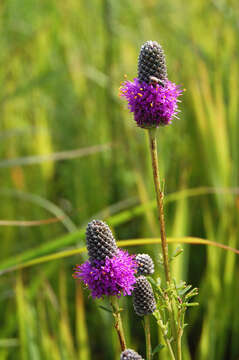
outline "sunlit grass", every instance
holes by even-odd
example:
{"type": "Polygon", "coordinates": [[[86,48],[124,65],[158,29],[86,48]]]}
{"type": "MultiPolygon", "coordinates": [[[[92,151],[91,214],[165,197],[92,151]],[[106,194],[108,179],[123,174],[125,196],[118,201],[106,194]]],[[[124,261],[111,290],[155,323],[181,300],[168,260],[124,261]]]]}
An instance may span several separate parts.
{"type": "MultiPolygon", "coordinates": [[[[9,272],[0,277],[0,360],[76,359],[85,360],[118,359],[116,340],[113,335],[111,318],[101,311],[75,283],[71,277],[72,267],[83,259],[84,229],[88,221],[99,214],[112,226],[118,239],[132,239],[122,245],[135,245],[128,251],[149,251],[156,260],[160,247],[155,243],[159,232],[153,198],[153,185],[146,137],[135,125],[117,96],[119,84],[127,73],[129,80],[135,77],[139,45],[150,38],[161,42],[167,55],[169,78],[187,89],[181,107],[180,119],[168,128],[159,129],[159,166],[165,182],[166,220],[167,234],[173,241],[187,239],[209,239],[218,246],[197,246],[183,244],[184,252],[175,262],[173,268],[176,277],[184,279],[199,287],[200,308],[190,311],[184,345],[184,360],[215,360],[234,359],[238,357],[239,318],[238,309],[238,261],[235,253],[217,248],[221,246],[239,249],[238,234],[238,145],[238,23],[238,5],[236,1],[170,1],[163,3],[154,0],[142,1],[80,1],[71,0],[57,3],[53,1],[3,0],[0,4],[0,66],[1,162],[0,221],[16,221],[16,226],[1,226],[0,272],[18,267],[26,267],[21,270],[9,272]],[[52,218],[59,218],[59,222],[37,226],[19,226],[25,222],[37,222],[52,218]]],[[[143,335],[130,310],[130,300],[124,299],[124,315],[132,346],[143,351],[142,343],[143,335]]],[[[159,359],[166,360],[163,350],[159,359]]]]}

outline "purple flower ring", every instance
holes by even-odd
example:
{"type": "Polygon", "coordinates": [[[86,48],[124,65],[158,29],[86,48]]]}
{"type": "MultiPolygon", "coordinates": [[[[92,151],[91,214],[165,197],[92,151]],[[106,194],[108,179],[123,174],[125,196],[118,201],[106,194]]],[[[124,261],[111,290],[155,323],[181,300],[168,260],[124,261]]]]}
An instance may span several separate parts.
{"type": "Polygon", "coordinates": [[[103,260],[94,260],[94,262],[87,261],[82,264],[75,267],[73,277],[82,281],[89,289],[93,298],[102,298],[104,295],[109,296],[115,296],[119,297],[123,294],[125,296],[130,295],[134,289],[134,285],[136,281],[135,275],[137,271],[137,265],[134,255],[129,255],[127,251],[119,250],[118,248],[117,254],[111,258],[107,257],[103,260]]]}
{"type": "Polygon", "coordinates": [[[170,124],[178,112],[178,97],[182,94],[183,90],[178,86],[167,79],[164,84],[165,85],[142,82],[141,83],[136,77],[133,82],[127,81],[123,82],[120,88],[120,96],[125,97],[128,102],[128,109],[134,114],[134,118],[138,126],[144,128],[151,128],[170,124]]]}

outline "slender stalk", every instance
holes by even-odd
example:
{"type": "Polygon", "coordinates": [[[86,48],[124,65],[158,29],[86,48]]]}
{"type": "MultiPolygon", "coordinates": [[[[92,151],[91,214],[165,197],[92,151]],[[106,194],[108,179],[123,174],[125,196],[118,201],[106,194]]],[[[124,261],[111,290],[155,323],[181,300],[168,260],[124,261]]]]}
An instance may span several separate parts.
{"type": "Polygon", "coordinates": [[[180,334],[177,338],[177,360],[182,360],[182,356],[181,345],[181,336],[180,334]]]}
{"type": "Polygon", "coordinates": [[[118,302],[118,298],[115,296],[111,296],[110,299],[111,307],[112,305],[113,314],[115,321],[115,328],[117,332],[121,348],[121,349],[123,352],[126,348],[126,343],[123,328],[122,321],[120,313],[119,303],[118,302]]]}
{"type": "Polygon", "coordinates": [[[153,175],[156,195],[158,211],[158,214],[160,225],[161,241],[163,257],[165,275],[166,279],[167,282],[170,283],[170,273],[168,257],[168,247],[166,237],[165,227],[163,202],[164,194],[161,188],[161,186],[159,174],[158,159],[157,150],[156,133],[156,129],[149,129],[149,134],[150,148],[152,161],[153,175]]]}
{"type": "Polygon", "coordinates": [[[169,338],[168,340],[167,333],[165,331],[164,324],[163,326],[162,320],[160,320],[157,322],[160,328],[165,342],[169,352],[171,360],[176,360],[171,344],[169,338]]]}
{"type": "Polygon", "coordinates": [[[147,316],[144,316],[144,328],[145,332],[146,346],[146,358],[147,360],[151,360],[152,358],[152,351],[151,342],[150,325],[150,319],[149,315],[145,315],[147,316]]]}
{"type": "Polygon", "coordinates": [[[177,343],[178,335],[175,318],[175,312],[173,308],[173,305],[172,300],[168,302],[167,307],[168,313],[171,329],[171,334],[173,338],[171,344],[172,342],[172,347],[176,355],[177,353],[177,343]]]}
{"type": "Polygon", "coordinates": [[[169,339],[166,337],[165,340],[166,343],[170,354],[172,360],[176,360],[175,356],[174,355],[173,350],[170,343],[169,339]]]}
{"type": "MultiPolygon", "coordinates": [[[[171,281],[170,276],[170,272],[168,256],[168,246],[166,236],[164,214],[164,206],[163,202],[164,198],[164,193],[161,186],[159,173],[158,160],[157,148],[156,135],[156,128],[148,130],[152,163],[153,173],[157,204],[160,226],[161,242],[162,248],[165,277],[169,286],[171,281]]],[[[169,300],[169,316],[171,324],[171,329],[173,337],[173,348],[166,334],[163,331],[163,335],[170,354],[172,359],[181,360],[181,334],[177,332],[176,324],[175,320],[174,311],[172,300],[169,300]]]]}
{"type": "MultiPolygon", "coordinates": [[[[183,331],[181,323],[181,311],[179,311],[178,314],[178,324],[177,341],[177,360],[182,360],[182,354],[181,345],[181,341],[183,333],[183,331]]],[[[184,321],[184,315],[183,313],[183,317],[182,324],[184,321]]]]}

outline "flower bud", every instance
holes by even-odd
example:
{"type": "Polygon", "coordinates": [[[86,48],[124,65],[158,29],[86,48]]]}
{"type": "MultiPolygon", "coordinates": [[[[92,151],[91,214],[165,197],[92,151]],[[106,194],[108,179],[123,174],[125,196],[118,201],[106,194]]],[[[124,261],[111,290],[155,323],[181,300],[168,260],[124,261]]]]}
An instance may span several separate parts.
{"type": "Polygon", "coordinates": [[[156,302],[154,296],[152,287],[148,280],[143,276],[139,276],[136,281],[136,283],[134,287],[133,296],[133,303],[134,309],[137,315],[140,316],[144,316],[150,314],[154,312],[156,308],[156,302]]]}
{"type": "Polygon", "coordinates": [[[88,253],[90,262],[94,264],[94,261],[104,261],[106,257],[112,258],[116,255],[117,251],[117,247],[116,242],[112,233],[110,229],[107,224],[102,221],[98,220],[92,220],[88,225],[86,231],[86,240],[88,253]]]}
{"type": "Polygon", "coordinates": [[[135,259],[137,263],[138,267],[137,268],[137,274],[140,275],[150,275],[154,273],[154,263],[151,257],[147,254],[138,254],[135,259]]]}
{"type": "Polygon", "coordinates": [[[159,80],[163,85],[167,77],[167,71],[164,52],[161,46],[155,41],[149,41],[146,42],[146,43],[142,45],[138,60],[138,78],[140,82],[144,82],[149,83],[152,81],[159,80]]]}
{"type": "Polygon", "coordinates": [[[127,349],[121,353],[120,360],[143,360],[143,359],[138,353],[131,349],[127,349]]]}

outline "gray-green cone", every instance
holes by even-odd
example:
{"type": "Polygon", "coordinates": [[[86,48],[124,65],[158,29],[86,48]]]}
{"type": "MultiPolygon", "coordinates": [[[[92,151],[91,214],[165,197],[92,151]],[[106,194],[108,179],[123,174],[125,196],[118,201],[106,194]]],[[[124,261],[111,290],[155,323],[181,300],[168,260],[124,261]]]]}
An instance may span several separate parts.
{"type": "Polygon", "coordinates": [[[121,353],[120,360],[144,360],[138,353],[131,349],[127,349],[121,353]]]}
{"type": "Polygon", "coordinates": [[[156,308],[156,303],[152,287],[148,280],[143,276],[139,276],[136,281],[136,284],[134,285],[133,298],[133,303],[134,309],[137,315],[140,316],[144,316],[150,314],[154,312],[156,308]]]}
{"type": "Polygon", "coordinates": [[[88,225],[86,231],[86,240],[89,259],[91,263],[97,260],[103,260],[107,257],[111,258],[116,255],[117,251],[117,247],[116,242],[112,233],[110,229],[107,224],[102,221],[98,220],[92,220],[88,225]]]}
{"type": "Polygon", "coordinates": [[[151,77],[158,79],[162,86],[167,78],[167,70],[164,52],[161,46],[155,41],[150,40],[143,44],[141,48],[138,60],[138,77],[139,81],[149,83],[153,80],[151,77]]]}
{"type": "Polygon", "coordinates": [[[154,273],[154,263],[151,257],[147,254],[138,254],[135,259],[137,263],[138,267],[137,268],[137,274],[140,275],[150,275],[154,273]]]}

